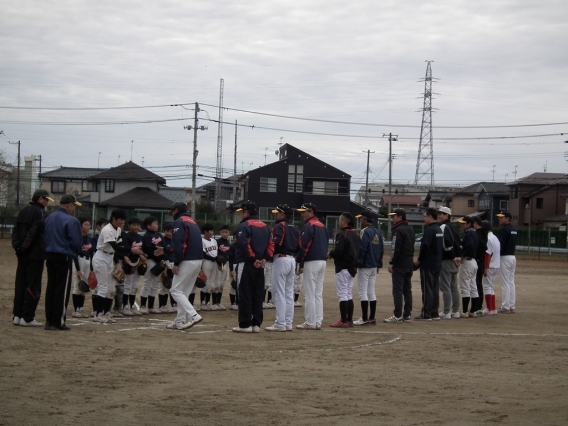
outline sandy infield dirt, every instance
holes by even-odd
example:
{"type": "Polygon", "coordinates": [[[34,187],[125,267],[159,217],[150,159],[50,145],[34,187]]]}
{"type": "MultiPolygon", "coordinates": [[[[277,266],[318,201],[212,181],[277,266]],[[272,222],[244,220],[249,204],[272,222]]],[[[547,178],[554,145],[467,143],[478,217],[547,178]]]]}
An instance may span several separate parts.
{"type": "MultiPolygon", "coordinates": [[[[566,302],[568,294],[568,261],[564,260],[519,261],[517,268],[517,314],[471,319],[457,319],[429,323],[385,324],[381,320],[392,315],[391,276],[383,269],[377,278],[378,326],[335,330],[327,325],[339,318],[332,263],[328,262],[324,291],[324,326],[322,331],[296,331],[285,333],[236,334],[229,330],[237,324],[235,311],[203,312],[204,322],[185,332],[164,329],[174,314],[119,318],[116,325],[103,325],[71,318],[71,306],[68,311],[69,332],[57,332],[11,325],[13,288],[16,260],[8,240],[0,240],[0,305],[0,425],[252,425],[476,425],[487,424],[520,425],[568,425],[568,327],[566,302]]],[[[419,312],[421,296],[417,273],[413,274],[414,316],[419,312]]],[[[264,327],[273,324],[275,310],[265,310],[264,327]]],[[[43,294],[36,317],[44,323],[43,294]]],[[[303,323],[303,308],[296,309],[295,324],[303,323]]],[[[360,317],[359,300],[355,290],[355,319],[360,317]]],[[[497,284],[497,302],[499,307],[501,290],[497,284]]],[[[227,292],[222,296],[225,306],[229,305],[227,292]]],[[[85,303],[90,313],[89,298],[85,303]]]]}

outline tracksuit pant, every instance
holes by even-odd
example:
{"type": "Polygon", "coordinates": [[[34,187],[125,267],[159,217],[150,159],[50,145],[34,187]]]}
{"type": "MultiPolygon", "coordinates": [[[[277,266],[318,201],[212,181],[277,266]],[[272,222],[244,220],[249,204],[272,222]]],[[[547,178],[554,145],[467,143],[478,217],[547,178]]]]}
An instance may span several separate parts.
{"type": "Polygon", "coordinates": [[[41,293],[42,275],[44,267],[44,259],[31,259],[23,254],[18,257],[18,263],[16,273],[14,302],[13,311],[13,315],[23,319],[27,322],[32,321],[35,317],[36,309],[40,299],[41,293]]]}
{"type": "Polygon", "coordinates": [[[458,275],[459,267],[455,264],[453,260],[443,260],[439,280],[440,290],[442,294],[443,298],[444,309],[443,310],[444,314],[454,313],[458,313],[460,309],[460,293],[458,289],[458,275]]]}
{"type": "Polygon", "coordinates": [[[413,274],[413,270],[401,271],[394,268],[392,274],[392,282],[393,288],[392,292],[394,301],[394,315],[398,318],[403,317],[405,318],[410,317],[412,309],[412,296],[411,279],[413,274]],[[403,300],[404,302],[404,308],[403,305],[403,300]]]}
{"type": "Polygon", "coordinates": [[[275,256],[272,267],[272,275],[271,279],[272,287],[272,296],[276,311],[274,327],[291,329],[294,315],[294,289],[295,267],[295,260],[293,256],[282,256],[284,257],[275,256]]]}
{"type": "Polygon", "coordinates": [[[177,315],[174,322],[181,324],[191,317],[195,316],[197,313],[192,305],[189,301],[188,298],[192,291],[199,272],[201,268],[202,259],[190,260],[182,261],[179,265],[178,274],[174,275],[171,288],[170,293],[177,303],[177,315]]]}
{"type": "Polygon", "coordinates": [[[263,310],[262,305],[264,297],[264,268],[255,268],[252,263],[246,262],[238,264],[238,293],[239,297],[238,314],[239,328],[247,328],[251,326],[261,326],[263,319],[263,310]]]}
{"type": "Polygon", "coordinates": [[[431,318],[437,318],[439,315],[438,310],[439,304],[434,301],[439,298],[439,273],[434,273],[426,269],[420,268],[420,278],[422,294],[422,304],[421,317],[426,319],[431,318]]]}
{"type": "Polygon", "coordinates": [[[48,277],[45,298],[45,305],[46,321],[52,326],[59,327],[65,323],[66,319],[66,311],[71,288],[72,276],[72,258],[63,254],[53,253],[46,253],[47,279],[48,277]]]}

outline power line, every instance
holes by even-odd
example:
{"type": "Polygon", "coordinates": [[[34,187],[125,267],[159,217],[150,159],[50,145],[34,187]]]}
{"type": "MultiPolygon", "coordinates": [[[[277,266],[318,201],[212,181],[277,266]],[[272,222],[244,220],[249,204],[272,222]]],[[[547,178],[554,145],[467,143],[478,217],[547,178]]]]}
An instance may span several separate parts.
{"type": "Polygon", "coordinates": [[[181,103],[179,104],[148,105],[138,106],[130,106],[108,107],[32,107],[10,106],[0,106],[0,109],[30,110],[39,110],[62,111],[77,111],[100,110],[110,110],[133,109],[141,109],[154,108],[173,107],[180,106],[188,110],[193,110],[193,108],[186,108],[185,105],[193,105],[193,103],[181,103]]]}

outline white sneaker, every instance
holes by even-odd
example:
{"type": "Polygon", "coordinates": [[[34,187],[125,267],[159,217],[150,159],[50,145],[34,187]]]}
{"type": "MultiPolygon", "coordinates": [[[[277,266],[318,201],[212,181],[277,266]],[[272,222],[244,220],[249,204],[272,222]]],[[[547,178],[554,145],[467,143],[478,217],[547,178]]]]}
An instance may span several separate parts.
{"type": "Polygon", "coordinates": [[[252,333],[252,326],[250,327],[245,328],[235,327],[232,330],[232,331],[238,333],[252,333]]]}
{"type": "Polygon", "coordinates": [[[149,314],[160,314],[163,312],[160,309],[156,308],[150,308],[149,310],[149,314]]]}
{"type": "Polygon", "coordinates": [[[27,322],[23,319],[25,318],[20,318],[20,322],[19,324],[20,326],[35,327],[43,326],[43,324],[38,322],[34,319],[31,320],[33,321],[27,322]]]}
{"type": "Polygon", "coordinates": [[[238,306],[235,304],[233,304],[230,306],[230,310],[237,311],[238,311],[238,306]]]}
{"type": "Polygon", "coordinates": [[[186,329],[190,328],[199,323],[203,321],[203,317],[198,314],[195,315],[187,320],[181,327],[182,329],[186,329]]]}
{"type": "Polygon", "coordinates": [[[168,309],[168,313],[176,313],[178,312],[177,307],[178,306],[172,306],[168,309]]]}
{"type": "Polygon", "coordinates": [[[149,313],[149,311],[147,307],[144,306],[140,308],[139,311],[142,315],[148,315],[149,313]]]}
{"type": "Polygon", "coordinates": [[[445,320],[451,320],[452,318],[452,317],[451,313],[445,314],[443,312],[439,314],[439,318],[445,320]]]}
{"type": "Polygon", "coordinates": [[[356,326],[364,326],[369,325],[369,321],[367,320],[363,320],[363,318],[361,318],[357,320],[352,323],[356,326]]]}
{"type": "Polygon", "coordinates": [[[263,302],[262,306],[264,310],[265,309],[269,309],[268,303],[263,302]]]}
{"type": "Polygon", "coordinates": [[[512,310],[508,309],[502,307],[497,310],[498,315],[499,314],[509,314],[512,312],[510,311],[512,310]]]}
{"type": "Polygon", "coordinates": [[[264,330],[271,332],[286,332],[287,330],[288,329],[274,326],[269,326],[264,328],[266,329],[264,330]]]}
{"type": "Polygon", "coordinates": [[[216,307],[217,305],[217,310],[220,310],[223,311],[227,309],[221,304],[217,304],[216,307]]]}
{"type": "Polygon", "coordinates": [[[259,333],[260,331],[260,327],[258,326],[252,326],[252,332],[255,333],[259,333]]]}
{"type": "Polygon", "coordinates": [[[302,304],[300,302],[296,301],[294,303],[294,307],[302,307],[302,304]]]}
{"type": "Polygon", "coordinates": [[[83,316],[80,311],[75,311],[72,313],[72,317],[75,318],[83,318],[83,316]]]}
{"type": "Polygon", "coordinates": [[[113,319],[113,315],[109,312],[108,312],[103,316],[107,318],[108,323],[116,323],[116,320],[113,319]]]}
{"type": "Polygon", "coordinates": [[[383,321],[385,323],[401,323],[403,322],[403,318],[401,317],[397,317],[393,315],[394,316],[392,316],[388,318],[383,321]]]}
{"type": "Polygon", "coordinates": [[[112,312],[112,316],[115,317],[122,317],[124,316],[120,310],[114,309],[112,312]]]}
{"type": "Polygon", "coordinates": [[[200,304],[195,304],[197,305],[193,305],[194,309],[199,312],[201,309],[200,304]]]}
{"type": "Polygon", "coordinates": [[[208,309],[206,310],[215,311],[219,310],[217,306],[218,305],[207,305],[208,307],[208,309]]]}
{"type": "Polygon", "coordinates": [[[459,312],[452,312],[451,314],[451,318],[458,319],[461,317],[459,312]]]}
{"type": "Polygon", "coordinates": [[[272,303],[270,302],[265,305],[267,305],[267,309],[275,309],[275,305],[272,303]]]}
{"type": "Polygon", "coordinates": [[[308,324],[305,322],[304,323],[297,325],[296,326],[297,329],[304,330],[317,330],[317,326],[313,326],[308,324]]]}
{"type": "Polygon", "coordinates": [[[179,323],[174,322],[167,324],[166,328],[168,329],[179,330],[183,329],[183,325],[185,325],[185,323],[179,323]]]}
{"type": "Polygon", "coordinates": [[[93,322],[103,323],[107,323],[109,322],[107,318],[101,313],[98,314],[98,315],[93,318],[93,322]]]}
{"type": "Polygon", "coordinates": [[[163,306],[159,309],[160,311],[160,312],[164,314],[169,313],[171,313],[170,307],[169,309],[167,306],[163,306]]]}
{"type": "Polygon", "coordinates": [[[123,310],[123,315],[126,316],[133,316],[135,315],[130,308],[131,307],[125,307],[123,310]]]}
{"type": "Polygon", "coordinates": [[[131,312],[136,316],[140,316],[144,314],[139,310],[139,309],[134,306],[131,307],[131,312]]]}
{"type": "Polygon", "coordinates": [[[208,311],[210,310],[210,306],[204,303],[203,302],[200,306],[202,311],[208,311]]]}
{"type": "Polygon", "coordinates": [[[316,323],[315,329],[317,330],[321,330],[321,323],[316,323]]]}
{"type": "Polygon", "coordinates": [[[13,319],[13,325],[20,325],[20,319],[21,321],[20,317],[16,316],[14,316],[13,319]]]}
{"type": "Polygon", "coordinates": [[[82,316],[82,318],[89,318],[90,316],[84,312],[83,308],[80,308],[79,311],[82,316]]]}
{"type": "Polygon", "coordinates": [[[469,318],[470,316],[468,312],[461,312],[460,314],[460,318],[469,318]]]}

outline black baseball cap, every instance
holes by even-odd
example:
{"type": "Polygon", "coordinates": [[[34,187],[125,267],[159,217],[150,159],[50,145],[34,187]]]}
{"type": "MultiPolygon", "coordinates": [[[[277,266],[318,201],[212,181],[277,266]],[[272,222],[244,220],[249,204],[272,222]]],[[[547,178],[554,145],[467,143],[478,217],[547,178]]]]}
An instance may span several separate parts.
{"type": "Polygon", "coordinates": [[[466,216],[461,219],[457,221],[458,223],[463,224],[473,224],[474,222],[474,218],[470,216],[466,216]]]}
{"type": "Polygon", "coordinates": [[[404,219],[402,220],[406,220],[406,212],[405,210],[401,208],[396,208],[398,209],[394,209],[390,214],[389,212],[388,216],[393,216],[395,215],[400,216],[404,219]]]}
{"type": "Polygon", "coordinates": [[[76,200],[74,196],[70,194],[66,194],[62,196],[60,200],[60,205],[74,204],[77,206],[82,206],[82,204],[76,200]]]}
{"type": "Polygon", "coordinates": [[[238,212],[245,211],[251,212],[252,211],[256,211],[257,207],[256,208],[256,203],[249,200],[246,200],[248,201],[242,203],[240,208],[239,208],[234,211],[238,212]]]}
{"type": "Polygon", "coordinates": [[[313,214],[317,213],[317,209],[315,204],[311,203],[303,203],[301,207],[297,209],[297,211],[302,212],[309,211],[307,210],[312,210],[313,214]]]}
{"type": "Polygon", "coordinates": [[[271,211],[274,214],[282,213],[288,216],[293,214],[293,209],[291,208],[286,204],[281,204],[271,211]]]}
{"type": "Polygon", "coordinates": [[[49,192],[45,189],[39,188],[41,189],[38,189],[33,193],[32,200],[35,201],[39,200],[40,197],[43,197],[52,202],[54,202],[54,199],[50,197],[50,196],[49,192]]]}
{"type": "Polygon", "coordinates": [[[187,204],[183,202],[175,202],[169,210],[170,215],[171,213],[174,209],[177,209],[179,211],[183,211],[183,212],[187,211],[187,204]]]}
{"type": "Polygon", "coordinates": [[[364,217],[368,219],[373,219],[377,217],[375,213],[368,209],[366,209],[362,211],[357,215],[354,217],[358,219],[364,217]]]}
{"type": "Polygon", "coordinates": [[[506,217],[512,220],[512,216],[510,212],[508,211],[502,211],[495,216],[499,218],[506,217]]]}

